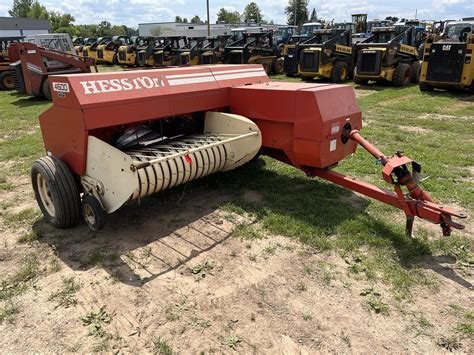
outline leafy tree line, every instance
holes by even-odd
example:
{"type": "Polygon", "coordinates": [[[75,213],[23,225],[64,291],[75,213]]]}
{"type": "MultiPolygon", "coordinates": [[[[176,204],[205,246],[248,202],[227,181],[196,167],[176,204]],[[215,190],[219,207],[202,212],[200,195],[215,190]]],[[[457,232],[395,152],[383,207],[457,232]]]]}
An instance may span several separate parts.
{"type": "MultiPolygon", "coordinates": [[[[252,22],[260,24],[268,23],[263,17],[262,13],[256,2],[250,2],[245,8],[241,15],[238,11],[229,11],[222,7],[218,12],[217,17],[217,23],[224,23],[235,24],[244,22],[245,23],[250,23],[252,22]]],[[[203,24],[207,24],[207,20],[203,21],[197,14],[189,22],[186,17],[176,16],[175,18],[175,22],[180,23],[203,24]]]]}
{"type": "Polygon", "coordinates": [[[14,0],[11,8],[8,12],[11,17],[20,17],[40,19],[49,19],[51,26],[52,33],[69,33],[73,37],[77,36],[86,37],[109,37],[117,35],[136,35],[138,30],[122,25],[113,25],[107,21],[103,21],[99,24],[75,25],[75,19],[71,14],[67,13],[62,14],[56,11],[50,11],[37,0],[14,0]]]}

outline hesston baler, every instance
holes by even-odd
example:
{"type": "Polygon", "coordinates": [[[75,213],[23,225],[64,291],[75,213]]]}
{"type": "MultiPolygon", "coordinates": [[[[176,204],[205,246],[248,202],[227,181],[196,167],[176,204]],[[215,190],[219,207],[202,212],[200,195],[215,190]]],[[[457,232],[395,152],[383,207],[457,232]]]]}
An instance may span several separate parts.
{"type": "Polygon", "coordinates": [[[216,172],[233,169],[249,161],[259,152],[301,169],[307,174],[325,179],[403,210],[407,217],[407,231],[410,235],[414,216],[441,225],[444,234],[449,235],[452,228],[464,228],[451,217],[465,218],[464,214],[436,204],[418,184],[421,166],[399,153],[389,158],[364,139],[359,132],[363,123],[354,92],[351,86],[304,83],[270,82],[261,65],[216,65],[155,70],[54,76],[51,85],[55,88],[52,107],[40,116],[40,123],[47,155],[34,163],[32,169],[32,183],[39,206],[48,221],[60,228],[70,227],[78,222],[81,212],[90,228],[95,231],[102,227],[105,213],[112,213],[126,203],[216,172]],[[355,152],[357,145],[361,145],[381,163],[383,179],[394,186],[394,193],[332,171],[339,161],[355,152]]]}

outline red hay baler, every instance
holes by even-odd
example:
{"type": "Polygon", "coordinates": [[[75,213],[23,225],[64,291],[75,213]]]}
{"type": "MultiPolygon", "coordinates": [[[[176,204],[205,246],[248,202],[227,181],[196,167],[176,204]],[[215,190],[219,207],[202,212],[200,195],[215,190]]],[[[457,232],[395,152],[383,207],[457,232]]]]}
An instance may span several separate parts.
{"type": "Polygon", "coordinates": [[[307,175],[319,177],[403,210],[407,217],[407,233],[411,235],[414,216],[442,225],[443,235],[449,235],[452,228],[463,229],[462,225],[453,221],[451,217],[466,218],[464,214],[436,204],[418,185],[421,166],[398,152],[393,157],[386,156],[362,137],[359,132],[362,126],[361,115],[352,87],[343,85],[304,83],[271,82],[260,65],[217,65],[156,70],[50,76],[54,105],[39,117],[47,156],[34,162],[31,176],[36,198],[46,220],[61,229],[78,223],[81,213],[92,230],[102,229],[105,214],[113,212],[126,203],[216,172],[233,169],[249,161],[260,152],[304,171],[307,175]],[[355,152],[359,144],[378,160],[383,167],[382,176],[395,189],[391,192],[332,171],[339,161],[355,152]]]}

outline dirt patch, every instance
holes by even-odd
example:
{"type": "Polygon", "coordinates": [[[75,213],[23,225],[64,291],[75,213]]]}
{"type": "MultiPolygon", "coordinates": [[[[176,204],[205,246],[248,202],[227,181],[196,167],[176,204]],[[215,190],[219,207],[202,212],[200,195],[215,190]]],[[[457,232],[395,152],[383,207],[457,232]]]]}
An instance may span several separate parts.
{"type": "Polygon", "coordinates": [[[454,112],[462,110],[468,107],[472,106],[472,102],[466,101],[458,101],[450,105],[445,108],[443,108],[443,113],[449,114],[450,113],[454,113],[454,112]]]}
{"type": "Polygon", "coordinates": [[[378,91],[372,90],[368,90],[354,89],[357,98],[361,97],[365,97],[376,93],[378,91]]]}
{"type": "Polygon", "coordinates": [[[412,95],[403,95],[405,96],[400,96],[392,99],[384,100],[383,101],[379,103],[379,105],[385,107],[389,107],[395,104],[406,101],[411,100],[412,100],[412,95]]]}
{"type": "MultiPolygon", "coordinates": [[[[241,353],[262,352],[310,353],[319,352],[440,352],[436,340],[452,328],[455,317],[443,313],[451,304],[468,305],[471,301],[464,285],[442,275],[448,265],[435,259],[426,259],[426,270],[444,284],[439,291],[419,290],[411,302],[401,305],[394,302],[386,285],[377,285],[383,301],[389,309],[388,315],[377,314],[367,308],[367,297],[360,295],[361,291],[372,286],[370,282],[353,278],[348,271],[350,262],[337,255],[321,253],[284,237],[267,235],[262,239],[247,241],[235,237],[232,232],[237,225],[254,223],[249,218],[220,210],[218,206],[226,202],[228,198],[222,191],[187,191],[184,199],[179,192],[166,199],[152,198],[125,207],[109,217],[107,228],[100,233],[90,233],[85,225],[63,231],[41,223],[42,237],[35,246],[16,245],[14,231],[2,235],[8,246],[3,255],[0,270],[2,277],[21,267],[27,257],[34,255],[40,263],[40,273],[33,285],[15,300],[20,312],[14,320],[0,325],[0,330],[4,336],[1,347],[8,352],[50,351],[57,352],[76,351],[150,352],[164,343],[177,352],[230,352],[234,349],[241,353]],[[73,278],[80,288],[74,295],[75,303],[67,308],[52,300],[51,295],[61,290],[66,278],[73,278]],[[102,307],[110,322],[97,323],[101,332],[90,335],[90,326],[84,325],[84,317],[99,312],[102,307]],[[420,334],[417,320],[420,315],[436,326],[434,330],[420,334]],[[54,259],[59,265],[58,271],[51,267],[54,259]]],[[[258,192],[248,190],[243,197],[257,203],[262,198],[258,192]]],[[[360,197],[354,195],[350,202],[358,205],[360,197]]],[[[462,350],[469,352],[471,344],[464,343],[462,350]]]]}
{"type": "Polygon", "coordinates": [[[432,130],[430,129],[414,126],[406,126],[400,125],[399,128],[405,131],[420,134],[424,134],[432,132],[432,130]]]}
{"type": "Polygon", "coordinates": [[[423,114],[417,117],[417,119],[439,120],[441,121],[450,120],[456,120],[458,121],[463,120],[468,121],[472,121],[472,117],[468,116],[459,116],[443,114],[426,113],[428,114],[423,114]]]}

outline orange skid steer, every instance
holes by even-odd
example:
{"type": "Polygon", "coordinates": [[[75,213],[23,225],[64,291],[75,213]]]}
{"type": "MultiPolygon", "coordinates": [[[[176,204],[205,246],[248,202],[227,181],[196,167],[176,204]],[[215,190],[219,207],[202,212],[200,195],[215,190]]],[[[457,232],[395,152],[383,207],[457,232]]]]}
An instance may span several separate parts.
{"type": "MultiPolygon", "coordinates": [[[[49,75],[82,73],[90,73],[92,65],[98,71],[93,58],[84,58],[77,55],[50,49],[45,49],[33,43],[24,42],[12,43],[9,49],[9,54],[11,62],[10,66],[12,73],[15,89],[20,93],[41,97],[51,100],[51,88],[49,84],[49,75]]],[[[57,89],[53,85],[53,90],[57,89]]]]}
{"type": "Polygon", "coordinates": [[[362,117],[352,86],[309,83],[271,82],[261,65],[216,65],[92,74],[54,76],[50,84],[58,89],[53,92],[53,106],[40,116],[40,124],[47,155],[33,163],[31,177],[36,199],[46,219],[56,227],[67,228],[77,224],[82,216],[93,231],[103,227],[106,214],[112,213],[127,203],[217,172],[226,171],[242,166],[260,152],[304,171],[307,175],[319,177],[403,210],[407,218],[407,233],[411,234],[414,216],[441,225],[444,234],[448,236],[453,228],[462,229],[452,218],[466,218],[463,214],[437,204],[418,184],[421,166],[398,152],[393,156],[386,156],[361,136],[362,117]],[[353,153],[359,145],[375,156],[383,167],[382,174],[384,180],[394,188],[391,192],[332,171],[337,163],[353,153]]]}

